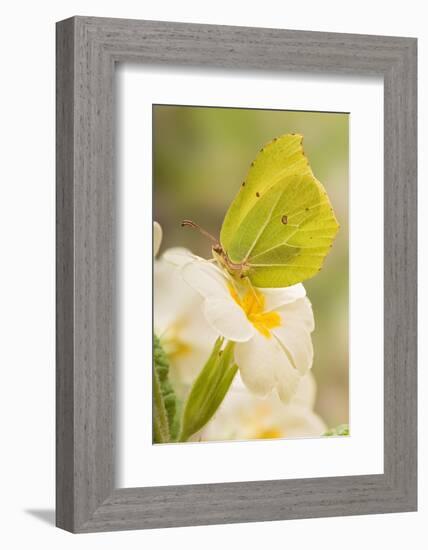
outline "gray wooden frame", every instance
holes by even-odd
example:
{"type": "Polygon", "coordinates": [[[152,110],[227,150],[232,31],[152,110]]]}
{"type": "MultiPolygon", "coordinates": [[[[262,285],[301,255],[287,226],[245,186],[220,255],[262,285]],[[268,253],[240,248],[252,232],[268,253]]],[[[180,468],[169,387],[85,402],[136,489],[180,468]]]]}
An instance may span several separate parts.
{"type": "Polygon", "coordinates": [[[416,161],[417,157],[416,116],[416,39],[408,38],[327,33],[81,17],[75,17],[57,23],[57,456],[57,526],[73,532],[84,532],[241,522],[409,511],[417,510],[416,269],[416,161]],[[215,67],[240,70],[263,71],[335,72],[340,74],[377,75],[384,77],[384,218],[385,222],[384,401],[384,474],[326,478],[119,489],[114,487],[115,435],[114,431],[115,301],[115,231],[114,132],[114,69],[117,62],[215,67]]]}

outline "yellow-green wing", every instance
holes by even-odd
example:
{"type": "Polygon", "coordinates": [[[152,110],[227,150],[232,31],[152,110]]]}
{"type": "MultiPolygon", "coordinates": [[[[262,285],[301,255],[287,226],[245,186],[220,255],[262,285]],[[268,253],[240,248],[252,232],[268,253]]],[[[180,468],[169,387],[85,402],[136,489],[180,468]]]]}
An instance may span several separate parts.
{"type": "Polygon", "coordinates": [[[301,282],[315,275],[320,269],[325,258],[331,247],[339,227],[329,199],[324,188],[311,173],[286,175],[259,196],[239,224],[229,242],[226,251],[232,261],[238,263],[245,262],[249,268],[248,275],[252,283],[258,287],[285,287],[301,282]]]}
{"type": "Polygon", "coordinates": [[[307,160],[303,152],[302,143],[303,137],[298,134],[287,134],[273,140],[266,145],[258,154],[252,164],[245,180],[242,184],[240,190],[228,210],[224,219],[220,235],[220,241],[223,247],[227,252],[241,223],[258,201],[260,196],[264,196],[269,189],[289,176],[295,174],[303,175],[312,173],[307,160]]]}

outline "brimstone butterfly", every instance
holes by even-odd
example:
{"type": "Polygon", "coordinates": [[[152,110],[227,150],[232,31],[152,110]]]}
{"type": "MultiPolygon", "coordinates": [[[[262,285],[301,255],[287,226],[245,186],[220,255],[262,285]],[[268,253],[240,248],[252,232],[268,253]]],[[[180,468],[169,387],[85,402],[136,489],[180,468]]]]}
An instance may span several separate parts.
{"type": "MultiPolygon", "coordinates": [[[[330,249],[339,227],[331,203],[323,186],[314,177],[302,147],[303,136],[296,134],[287,134],[273,140],[261,149],[252,163],[246,178],[226,214],[220,231],[220,242],[214,239],[213,252],[214,258],[233,275],[240,278],[248,277],[255,287],[286,287],[303,281],[315,275],[321,268],[323,261],[330,249]]],[[[192,222],[186,220],[182,224],[198,227],[192,222]]]]}

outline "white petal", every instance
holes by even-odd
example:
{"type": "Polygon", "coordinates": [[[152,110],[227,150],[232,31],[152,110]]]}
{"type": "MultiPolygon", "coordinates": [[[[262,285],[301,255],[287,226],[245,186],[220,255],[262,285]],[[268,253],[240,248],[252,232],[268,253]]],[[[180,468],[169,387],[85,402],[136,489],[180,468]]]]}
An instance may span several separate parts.
{"type": "Polygon", "coordinates": [[[200,330],[192,336],[190,340],[186,338],[187,325],[179,326],[176,331],[174,325],[171,331],[167,331],[161,341],[168,356],[170,368],[169,375],[175,391],[183,399],[187,396],[190,386],[196,378],[206,362],[212,350],[215,340],[217,336],[215,332],[206,321],[202,319],[203,323],[200,330]],[[212,336],[209,345],[207,336],[212,336]],[[206,327],[206,331],[202,330],[202,326],[206,327]],[[169,338],[172,333],[173,338],[169,338]]]}
{"type": "Polygon", "coordinates": [[[228,298],[231,302],[235,303],[228,289],[228,280],[219,268],[206,260],[199,259],[189,262],[181,268],[181,273],[185,281],[204,298],[228,298]]]}
{"type": "Polygon", "coordinates": [[[315,326],[313,312],[311,303],[307,297],[305,297],[283,306],[277,310],[283,318],[285,323],[290,325],[303,324],[310,333],[314,330],[315,326]]]}
{"type": "Polygon", "coordinates": [[[209,355],[216,338],[217,334],[208,323],[202,311],[203,300],[183,279],[179,270],[173,265],[164,260],[164,256],[154,262],[154,327],[156,333],[164,343],[167,353],[172,351],[170,358],[170,375],[176,390],[181,397],[185,397],[186,386],[193,381],[209,355]]]}
{"type": "Polygon", "coordinates": [[[248,342],[236,344],[235,349],[235,360],[240,370],[241,376],[244,383],[250,391],[260,396],[266,396],[272,389],[276,388],[280,397],[283,402],[288,402],[294,394],[296,390],[300,379],[300,375],[293,367],[288,357],[275,338],[266,338],[256,331],[252,339],[248,342]]]}
{"type": "Polygon", "coordinates": [[[314,376],[310,370],[307,374],[301,377],[296,393],[292,400],[292,405],[300,405],[309,408],[313,408],[315,404],[316,392],[316,382],[314,376]]]}
{"type": "Polygon", "coordinates": [[[201,299],[199,295],[184,282],[179,271],[174,266],[163,260],[163,256],[161,259],[154,262],[154,285],[153,289],[154,299],[154,322],[155,330],[159,336],[178,322],[182,323],[182,319],[188,318],[196,309],[201,307],[201,299]]]}
{"type": "Polygon", "coordinates": [[[244,312],[232,299],[226,297],[224,298],[210,298],[206,299],[203,308],[208,323],[222,336],[228,340],[239,342],[247,342],[254,334],[255,330],[253,326],[248,320],[244,312]]]}
{"type": "Polygon", "coordinates": [[[295,285],[283,288],[267,288],[259,289],[265,297],[265,310],[268,311],[276,310],[282,306],[292,303],[306,296],[306,292],[304,286],[300,283],[295,285]]]}
{"type": "Polygon", "coordinates": [[[155,221],[153,223],[153,253],[154,257],[156,256],[159,250],[162,239],[162,229],[159,223],[155,221]]]}
{"type": "Polygon", "coordinates": [[[310,332],[313,327],[313,317],[310,303],[305,297],[276,311],[281,315],[281,326],[272,329],[272,332],[289,355],[295,368],[304,376],[312,366],[313,360],[313,346],[310,332]]]}
{"type": "Polygon", "coordinates": [[[285,407],[282,416],[281,426],[286,438],[300,437],[321,436],[327,429],[325,424],[321,418],[317,414],[307,407],[290,405],[285,407]]]}
{"type": "Polygon", "coordinates": [[[213,263],[205,260],[197,259],[189,262],[182,267],[180,272],[184,280],[190,287],[201,295],[206,300],[203,307],[205,316],[209,324],[222,336],[229,340],[241,342],[246,341],[254,334],[254,328],[248,320],[244,312],[233,299],[228,286],[228,280],[220,268],[213,263]]]}
{"type": "Polygon", "coordinates": [[[179,247],[174,247],[165,251],[163,255],[162,254],[162,259],[176,267],[181,267],[185,265],[190,262],[200,258],[196,256],[189,250],[185,248],[179,247]]]}
{"type": "Polygon", "coordinates": [[[313,348],[310,333],[305,329],[301,327],[293,327],[287,326],[285,327],[279,327],[272,330],[273,333],[291,360],[293,366],[301,375],[305,375],[312,366],[313,360],[313,348]]]}
{"type": "Polygon", "coordinates": [[[294,397],[298,389],[301,378],[300,374],[293,366],[287,356],[287,360],[277,364],[275,369],[276,383],[276,390],[281,401],[285,404],[289,403],[294,397]]]}
{"type": "Polygon", "coordinates": [[[180,337],[191,346],[198,346],[210,351],[218,335],[212,328],[207,321],[203,311],[202,299],[195,292],[195,301],[192,309],[188,311],[184,322],[180,328],[180,337]]]}
{"type": "Polygon", "coordinates": [[[267,396],[262,398],[250,393],[246,388],[242,389],[240,385],[236,385],[237,375],[229,391],[216,414],[203,430],[201,435],[203,440],[224,440],[237,439],[244,440],[259,438],[261,433],[272,431],[277,432],[282,438],[308,437],[319,436],[325,432],[326,427],[322,419],[309,408],[301,404],[296,404],[294,397],[289,405],[284,405],[280,400],[276,392],[271,393],[267,396]]]}

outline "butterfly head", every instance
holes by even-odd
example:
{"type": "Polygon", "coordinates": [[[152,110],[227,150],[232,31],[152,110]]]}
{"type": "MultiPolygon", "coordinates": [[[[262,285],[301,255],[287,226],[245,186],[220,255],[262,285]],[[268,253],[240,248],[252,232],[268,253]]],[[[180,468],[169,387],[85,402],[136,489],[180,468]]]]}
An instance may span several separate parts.
{"type": "Polygon", "coordinates": [[[229,257],[227,253],[220,244],[212,247],[213,256],[217,263],[231,275],[236,278],[241,279],[248,276],[249,268],[246,262],[237,263],[232,261],[229,257]]]}
{"type": "Polygon", "coordinates": [[[219,241],[213,236],[193,221],[189,220],[183,220],[181,224],[182,227],[190,227],[197,230],[212,241],[212,251],[213,257],[220,266],[228,271],[232,276],[240,278],[247,276],[249,268],[245,262],[241,263],[236,263],[231,260],[219,241]]]}

